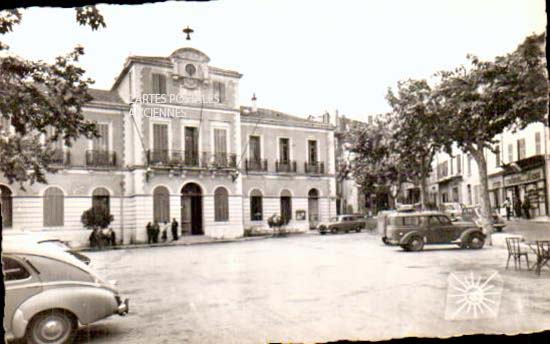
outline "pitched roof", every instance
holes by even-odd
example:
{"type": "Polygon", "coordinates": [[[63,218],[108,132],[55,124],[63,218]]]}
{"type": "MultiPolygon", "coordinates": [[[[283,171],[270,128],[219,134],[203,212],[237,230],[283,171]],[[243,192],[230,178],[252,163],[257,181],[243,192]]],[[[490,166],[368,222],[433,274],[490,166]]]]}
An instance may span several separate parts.
{"type": "Polygon", "coordinates": [[[265,123],[271,123],[281,125],[296,125],[310,127],[331,129],[332,125],[292,115],[269,109],[262,108],[258,108],[257,111],[252,111],[252,107],[242,106],[240,108],[241,119],[248,120],[253,122],[257,121],[265,123]]]}
{"type": "Polygon", "coordinates": [[[90,88],[92,89],[89,89],[89,94],[93,97],[92,101],[106,103],[111,103],[116,104],[127,105],[126,104],[120,97],[117,92],[113,91],[106,90],[94,89],[90,88]]]}

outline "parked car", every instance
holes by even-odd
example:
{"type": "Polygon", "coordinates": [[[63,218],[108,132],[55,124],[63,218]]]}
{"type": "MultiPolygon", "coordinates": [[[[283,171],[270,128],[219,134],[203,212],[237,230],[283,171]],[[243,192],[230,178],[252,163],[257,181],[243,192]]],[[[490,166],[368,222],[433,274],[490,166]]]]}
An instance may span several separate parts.
{"type": "Polygon", "coordinates": [[[462,206],[460,203],[452,202],[445,202],[447,203],[442,203],[442,211],[450,217],[452,221],[458,221],[462,214],[462,206]]]}
{"type": "Polygon", "coordinates": [[[366,228],[366,222],[367,218],[363,215],[340,215],[330,219],[330,221],[326,223],[321,223],[318,227],[319,232],[324,235],[329,232],[334,233],[343,232],[347,233],[351,231],[361,232],[361,230],[366,228]]]}
{"type": "Polygon", "coordinates": [[[70,343],[79,324],[86,325],[116,314],[125,315],[129,309],[128,299],[123,300],[114,285],[102,279],[88,266],[72,255],[61,250],[53,250],[35,243],[14,245],[3,243],[2,264],[5,287],[5,303],[3,324],[7,340],[25,338],[27,343],[36,344],[70,343]]]}
{"type": "Polygon", "coordinates": [[[389,245],[398,245],[407,251],[418,251],[422,250],[425,244],[446,244],[453,243],[458,245],[463,248],[480,249],[484,246],[485,236],[479,227],[474,222],[452,222],[449,216],[441,212],[428,212],[402,213],[397,212],[387,214],[383,222],[379,222],[380,226],[383,226],[383,241],[389,245]]]}
{"type": "MultiPolygon", "coordinates": [[[[465,221],[470,221],[475,223],[481,228],[481,210],[479,206],[468,206],[463,208],[461,219],[465,221]]],[[[491,221],[497,232],[501,232],[505,225],[504,219],[494,210],[491,213],[491,221]]]]}
{"type": "Polygon", "coordinates": [[[71,248],[64,242],[60,240],[56,239],[49,239],[45,240],[42,240],[38,241],[38,244],[41,245],[46,248],[59,249],[72,255],[84,263],[88,265],[90,264],[91,260],[89,257],[76,251],[71,248]]]}

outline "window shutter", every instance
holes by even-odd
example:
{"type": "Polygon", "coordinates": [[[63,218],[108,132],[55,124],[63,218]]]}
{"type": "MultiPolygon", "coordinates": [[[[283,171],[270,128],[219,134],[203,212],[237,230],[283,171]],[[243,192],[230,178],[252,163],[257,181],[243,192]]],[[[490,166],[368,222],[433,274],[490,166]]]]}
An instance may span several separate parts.
{"type": "Polygon", "coordinates": [[[64,196],[62,191],[58,188],[54,187],[50,187],[45,191],[43,199],[43,220],[44,226],[63,226],[64,220],[64,196]]]}
{"type": "Polygon", "coordinates": [[[215,221],[217,222],[224,221],[228,221],[229,215],[228,197],[228,193],[226,189],[222,187],[216,189],[214,196],[215,210],[215,221]]]}
{"type": "Polygon", "coordinates": [[[227,152],[227,131],[224,129],[214,129],[214,150],[216,154],[226,154],[227,152]]]}

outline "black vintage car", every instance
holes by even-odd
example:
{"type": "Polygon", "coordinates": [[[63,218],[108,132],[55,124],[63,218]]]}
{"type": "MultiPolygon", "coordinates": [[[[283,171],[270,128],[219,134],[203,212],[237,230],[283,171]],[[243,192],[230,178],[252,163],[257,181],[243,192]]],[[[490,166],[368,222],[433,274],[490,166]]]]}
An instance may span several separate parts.
{"type": "Polygon", "coordinates": [[[363,215],[340,215],[330,219],[330,221],[325,223],[321,223],[318,227],[320,234],[344,232],[347,233],[351,231],[360,232],[367,227],[367,218],[363,215]]]}
{"type": "Polygon", "coordinates": [[[441,212],[421,212],[407,213],[393,212],[380,217],[379,222],[379,230],[383,235],[382,240],[389,245],[398,245],[407,251],[421,251],[425,244],[447,244],[451,243],[456,244],[463,248],[480,249],[484,246],[485,239],[485,235],[479,227],[473,222],[452,222],[450,218],[445,214],[441,212]]]}

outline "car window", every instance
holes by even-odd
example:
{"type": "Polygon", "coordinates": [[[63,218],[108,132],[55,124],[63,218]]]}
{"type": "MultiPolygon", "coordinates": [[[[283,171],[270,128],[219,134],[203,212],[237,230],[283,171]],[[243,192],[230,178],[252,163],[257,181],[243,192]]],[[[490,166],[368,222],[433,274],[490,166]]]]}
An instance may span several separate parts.
{"type": "Polygon", "coordinates": [[[408,226],[415,226],[419,224],[419,217],[413,216],[415,217],[403,217],[403,225],[408,226]]]}
{"type": "Polygon", "coordinates": [[[442,224],[446,225],[451,224],[451,222],[449,218],[445,216],[438,216],[438,218],[441,223],[442,224]]]}
{"type": "Polygon", "coordinates": [[[26,257],[40,272],[41,278],[48,281],[76,281],[93,282],[93,277],[87,272],[75,266],[59,260],[37,255],[30,255],[26,257]]]}
{"type": "Polygon", "coordinates": [[[429,224],[432,225],[440,225],[441,223],[437,217],[435,216],[430,216],[429,219],[429,224]]]}
{"type": "Polygon", "coordinates": [[[8,257],[2,257],[2,268],[4,276],[5,281],[9,281],[22,280],[26,279],[30,277],[30,273],[16,260],[12,258],[8,257]]]}

